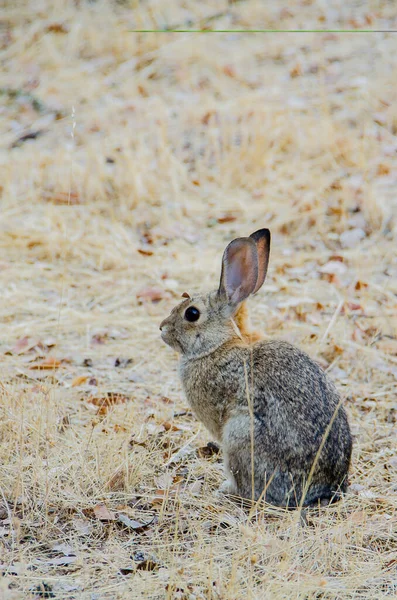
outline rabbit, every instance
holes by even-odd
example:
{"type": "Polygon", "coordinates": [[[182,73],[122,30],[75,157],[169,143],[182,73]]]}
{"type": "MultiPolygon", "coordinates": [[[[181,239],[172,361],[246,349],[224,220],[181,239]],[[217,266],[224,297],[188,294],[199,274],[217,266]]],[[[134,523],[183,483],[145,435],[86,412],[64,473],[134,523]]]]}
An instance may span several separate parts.
{"type": "Polygon", "coordinates": [[[220,488],[220,492],[255,501],[262,500],[279,507],[292,508],[335,502],[346,491],[352,448],[352,440],[348,420],[335,386],[319,365],[304,352],[286,341],[261,341],[249,331],[246,299],[260,289],[265,280],[269,259],[271,235],[269,229],[261,229],[246,237],[236,238],[228,244],[223,255],[219,288],[209,293],[190,296],[185,292],[183,300],[160,325],[162,341],[181,354],[179,370],[184,392],[194,414],[221,445],[227,479],[220,488]]]}

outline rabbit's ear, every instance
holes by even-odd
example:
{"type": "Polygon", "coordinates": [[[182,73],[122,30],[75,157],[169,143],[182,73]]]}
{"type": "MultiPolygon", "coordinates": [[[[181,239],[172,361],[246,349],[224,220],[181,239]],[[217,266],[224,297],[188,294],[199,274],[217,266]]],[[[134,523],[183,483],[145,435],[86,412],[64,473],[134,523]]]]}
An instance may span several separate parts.
{"type": "Polygon", "coordinates": [[[253,293],[257,292],[263,284],[265,280],[267,272],[269,259],[271,235],[269,229],[260,229],[249,236],[255,241],[258,257],[258,276],[255,288],[253,293]]]}
{"type": "Polygon", "coordinates": [[[237,238],[230,243],[225,249],[222,260],[222,269],[219,289],[218,291],[219,295],[226,297],[228,303],[235,306],[247,298],[255,289],[258,278],[258,257],[255,242],[250,238],[237,238]]]}

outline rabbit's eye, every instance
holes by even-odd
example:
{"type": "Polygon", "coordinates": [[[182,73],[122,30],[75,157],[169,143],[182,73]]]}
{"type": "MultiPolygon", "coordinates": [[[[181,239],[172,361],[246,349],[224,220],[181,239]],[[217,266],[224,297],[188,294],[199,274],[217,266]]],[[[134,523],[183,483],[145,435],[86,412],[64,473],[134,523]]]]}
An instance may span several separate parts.
{"type": "Polygon", "coordinates": [[[199,311],[196,307],[192,306],[188,308],[187,308],[184,315],[186,320],[190,322],[194,322],[198,320],[200,316],[200,312],[199,311]]]}

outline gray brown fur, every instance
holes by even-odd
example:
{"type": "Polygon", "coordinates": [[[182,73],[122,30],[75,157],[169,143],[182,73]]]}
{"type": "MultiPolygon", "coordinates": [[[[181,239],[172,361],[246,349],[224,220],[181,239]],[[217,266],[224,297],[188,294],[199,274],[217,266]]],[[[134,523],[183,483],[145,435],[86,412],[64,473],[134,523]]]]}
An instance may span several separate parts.
{"type": "MultiPolygon", "coordinates": [[[[163,341],[181,353],[180,374],[185,394],[193,412],[222,446],[228,479],[220,489],[225,492],[256,500],[261,497],[271,504],[290,507],[313,504],[321,500],[335,500],[346,490],[352,445],[348,421],[335,387],[319,365],[301,350],[283,341],[260,341],[250,346],[242,340],[233,321],[240,299],[231,304],[222,279],[220,289],[205,295],[199,295],[185,300],[175,308],[161,325],[163,341]],[[199,321],[191,323],[184,318],[186,309],[192,305],[200,311],[199,321]],[[317,460],[309,486],[304,489],[327,427],[328,435],[317,460]],[[252,476],[251,455],[254,459],[254,480],[252,476]]],[[[251,254],[245,254],[237,275],[250,264],[251,254]]]]}

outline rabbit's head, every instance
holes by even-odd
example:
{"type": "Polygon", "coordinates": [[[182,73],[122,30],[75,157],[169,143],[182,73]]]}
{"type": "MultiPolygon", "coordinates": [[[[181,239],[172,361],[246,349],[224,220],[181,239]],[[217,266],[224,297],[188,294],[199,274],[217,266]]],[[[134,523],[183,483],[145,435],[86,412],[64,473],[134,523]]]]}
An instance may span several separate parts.
{"type": "Polygon", "coordinates": [[[224,252],[222,260],[222,267],[219,288],[215,291],[205,294],[191,296],[184,294],[184,300],[173,309],[171,313],[160,325],[162,339],[171,347],[183,354],[191,356],[202,356],[213,351],[230,340],[240,337],[244,337],[244,332],[238,331],[244,326],[245,311],[242,303],[248,296],[257,292],[265,281],[270,251],[270,230],[262,229],[247,237],[237,238],[228,244],[224,252]]]}

